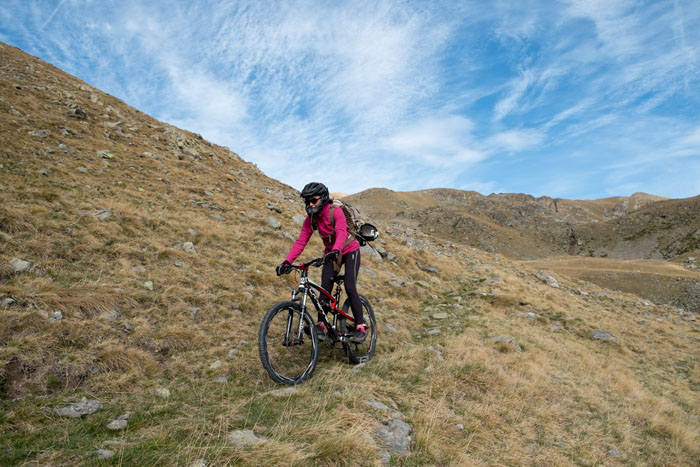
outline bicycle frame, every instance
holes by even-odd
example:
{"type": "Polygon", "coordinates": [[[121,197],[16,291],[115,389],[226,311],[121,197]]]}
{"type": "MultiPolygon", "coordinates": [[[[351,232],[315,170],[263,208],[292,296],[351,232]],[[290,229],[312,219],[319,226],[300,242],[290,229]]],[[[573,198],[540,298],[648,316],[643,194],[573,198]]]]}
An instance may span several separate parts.
{"type": "Polygon", "coordinates": [[[297,289],[292,290],[292,301],[301,300],[302,316],[307,312],[307,299],[310,299],[317,311],[327,329],[328,335],[332,341],[339,341],[344,342],[347,340],[345,336],[337,331],[337,322],[340,315],[354,323],[354,317],[344,312],[338,307],[342,288],[341,289],[342,280],[333,282],[336,284],[335,291],[329,292],[320,285],[311,280],[308,276],[309,267],[313,265],[317,266],[320,259],[317,259],[294,267],[301,272],[300,284],[297,289]],[[331,325],[326,316],[326,312],[320,303],[315,291],[321,294],[329,300],[329,312],[333,314],[333,322],[331,325]],[[296,297],[300,294],[302,294],[301,298],[296,297]]]}

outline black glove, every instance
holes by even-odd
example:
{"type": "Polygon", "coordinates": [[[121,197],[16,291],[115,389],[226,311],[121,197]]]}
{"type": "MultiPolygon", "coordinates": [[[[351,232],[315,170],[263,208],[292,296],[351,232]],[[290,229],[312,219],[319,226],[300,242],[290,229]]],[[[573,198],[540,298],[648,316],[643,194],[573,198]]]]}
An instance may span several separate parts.
{"type": "Polygon", "coordinates": [[[276,267],[276,272],[277,276],[281,276],[283,274],[288,274],[292,269],[291,264],[289,261],[285,260],[285,261],[276,267]]]}
{"type": "Polygon", "coordinates": [[[334,261],[339,257],[340,251],[338,250],[332,250],[332,251],[325,255],[324,258],[324,264],[328,264],[334,261]]]}

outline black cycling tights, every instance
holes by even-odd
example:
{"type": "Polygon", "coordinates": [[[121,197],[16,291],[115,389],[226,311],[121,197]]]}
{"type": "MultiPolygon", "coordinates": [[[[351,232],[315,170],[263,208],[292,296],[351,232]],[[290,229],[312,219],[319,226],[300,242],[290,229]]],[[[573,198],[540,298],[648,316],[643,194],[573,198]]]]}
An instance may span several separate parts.
{"type": "MultiPolygon", "coordinates": [[[[362,304],[356,287],[357,279],[360,267],[360,249],[343,256],[341,264],[345,264],[344,287],[350,301],[353,316],[356,324],[361,324],[364,322],[362,304]]],[[[327,290],[331,291],[332,278],[336,275],[332,263],[328,263],[323,265],[322,274],[322,287],[327,290]]]]}

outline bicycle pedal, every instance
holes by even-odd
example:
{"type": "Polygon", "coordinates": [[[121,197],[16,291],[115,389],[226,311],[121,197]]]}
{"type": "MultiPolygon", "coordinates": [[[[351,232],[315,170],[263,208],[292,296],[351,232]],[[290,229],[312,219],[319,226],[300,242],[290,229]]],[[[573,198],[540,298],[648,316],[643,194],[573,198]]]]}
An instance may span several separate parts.
{"type": "Polygon", "coordinates": [[[297,345],[301,345],[305,342],[303,338],[294,338],[289,341],[283,342],[282,345],[286,347],[292,347],[297,345]]]}

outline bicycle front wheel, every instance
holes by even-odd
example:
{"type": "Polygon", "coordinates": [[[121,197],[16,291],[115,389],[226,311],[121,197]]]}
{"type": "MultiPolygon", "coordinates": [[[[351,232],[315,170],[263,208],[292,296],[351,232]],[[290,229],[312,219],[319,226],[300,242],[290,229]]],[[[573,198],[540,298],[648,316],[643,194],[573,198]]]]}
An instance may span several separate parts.
{"type": "Polygon", "coordinates": [[[261,324],[258,337],[258,345],[259,355],[263,366],[272,380],[280,384],[293,385],[301,383],[312,376],[318,359],[318,338],[313,321],[307,312],[302,314],[301,307],[298,303],[289,301],[279,303],[270,308],[264,317],[261,324]],[[299,324],[302,319],[301,334],[299,324]]]}
{"type": "MultiPolygon", "coordinates": [[[[367,362],[372,358],[375,350],[377,338],[376,329],[376,320],[370,303],[364,296],[360,295],[360,299],[362,304],[364,321],[366,325],[366,337],[363,343],[343,342],[343,346],[350,362],[355,364],[367,362]]],[[[340,331],[346,333],[351,333],[356,329],[353,322],[341,316],[339,322],[340,331]]],[[[342,307],[343,312],[352,316],[350,309],[350,301],[348,298],[344,303],[342,307]]]]}

